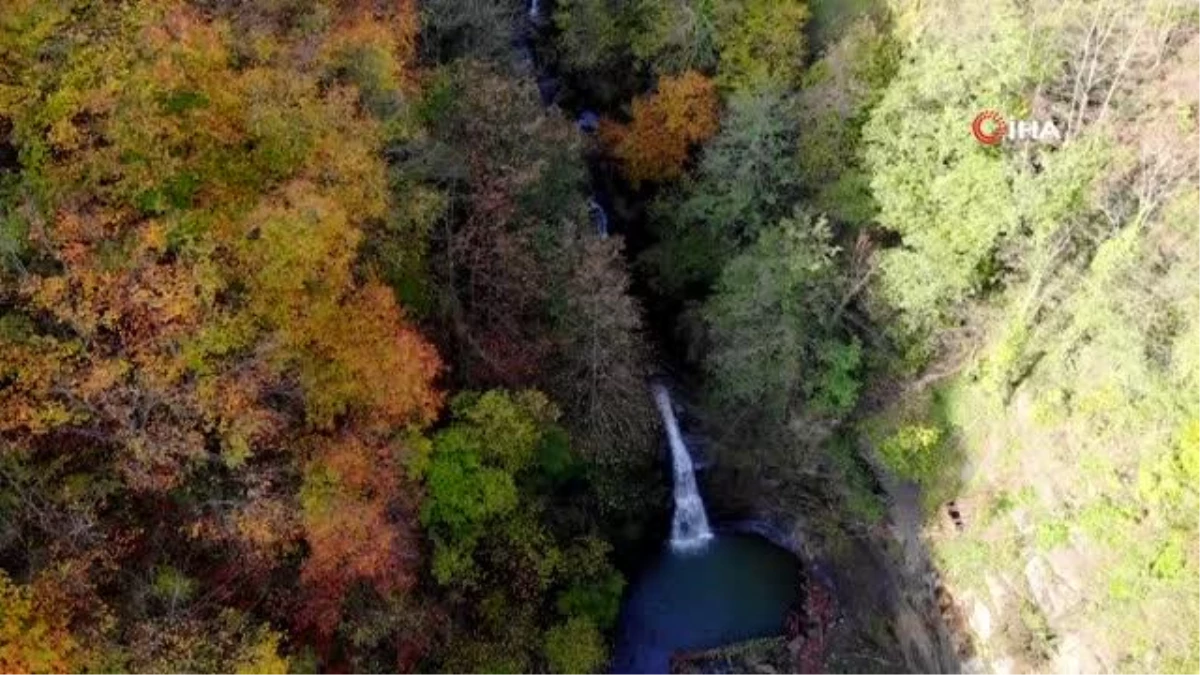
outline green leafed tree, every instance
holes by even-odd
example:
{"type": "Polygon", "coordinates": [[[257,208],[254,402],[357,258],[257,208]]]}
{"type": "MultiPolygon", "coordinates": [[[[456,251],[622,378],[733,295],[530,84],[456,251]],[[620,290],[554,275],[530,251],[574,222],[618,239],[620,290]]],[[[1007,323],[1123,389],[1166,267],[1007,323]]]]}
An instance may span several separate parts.
{"type": "Polygon", "coordinates": [[[903,244],[883,254],[881,287],[884,300],[901,311],[900,319],[908,329],[920,332],[934,329],[953,303],[972,295],[997,276],[996,253],[1005,237],[1014,233],[1018,220],[1009,176],[1001,151],[979,143],[970,133],[971,120],[984,109],[1019,110],[1019,95],[1037,76],[1042,62],[1016,5],[997,0],[983,13],[976,8],[949,10],[939,23],[913,40],[895,77],[863,130],[872,192],[879,206],[879,224],[899,234],[903,244]]]}
{"type": "Polygon", "coordinates": [[[638,63],[657,75],[669,75],[691,70],[707,71],[715,67],[718,58],[716,38],[715,9],[719,2],[715,0],[638,0],[634,4],[635,25],[629,36],[630,50],[638,63]]]}
{"type": "Polygon", "coordinates": [[[612,548],[583,521],[555,518],[561,503],[556,496],[566,490],[579,499],[579,459],[570,448],[568,435],[556,424],[558,410],[537,391],[510,392],[494,390],[479,394],[462,394],[451,403],[453,418],[449,426],[434,437],[429,453],[412,466],[423,477],[427,494],[420,520],[434,543],[433,576],[450,595],[455,610],[470,618],[452,633],[438,657],[448,667],[470,671],[504,669],[529,670],[544,662],[551,671],[593,671],[602,667],[608,655],[601,631],[612,627],[624,581],[607,559],[612,548]]]}
{"type": "Polygon", "coordinates": [[[900,45],[887,29],[887,22],[875,16],[865,16],[849,24],[833,44],[827,46],[819,59],[804,74],[804,85],[797,95],[797,115],[798,137],[796,177],[811,204],[828,215],[835,223],[861,226],[871,222],[876,216],[877,209],[871,194],[870,173],[864,168],[862,158],[862,128],[872,109],[883,95],[900,62],[900,45]]]}
{"type": "Polygon", "coordinates": [[[570,68],[581,71],[594,71],[610,66],[622,57],[628,47],[624,30],[625,14],[618,3],[613,3],[606,0],[567,0],[555,4],[554,24],[559,32],[558,43],[564,62],[570,68]]]}
{"type": "Polygon", "coordinates": [[[825,219],[798,213],[763,231],[755,243],[725,266],[714,293],[701,310],[712,347],[705,361],[715,383],[715,393],[728,405],[753,407],[778,420],[802,399],[806,379],[821,377],[821,353],[834,328],[827,323],[836,313],[838,298],[833,266],[835,253],[825,219]]]}
{"type": "Polygon", "coordinates": [[[789,212],[795,195],[794,147],[796,131],[788,95],[780,89],[768,88],[739,92],[731,97],[718,134],[705,145],[698,173],[662,199],[654,206],[652,225],[660,241],[643,255],[643,263],[651,267],[657,287],[673,294],[692,286],[709,286],[719,275],[722,265],[739,250],[754,241],[761,230],[789,212]]]}
{"type": "Polygon", "coordinates": [[[736,90],[767,84],[788,87],[796,85],[803,67],[806,47],[804,28],[810,16],[808,4],[802,0],[720,0],[716,3],[715,18],[719,56],[719,82],[724,87],[736,90]]]}
{"type": "Polygon", "coordinates": [[[574,617],[550,629],[545,636],[545,653],[547,662],[552,672],[567,673],[589,673],[596,672],[602,668],[606,658],[606,648],[602,634],[588,618],[574,617]]]}

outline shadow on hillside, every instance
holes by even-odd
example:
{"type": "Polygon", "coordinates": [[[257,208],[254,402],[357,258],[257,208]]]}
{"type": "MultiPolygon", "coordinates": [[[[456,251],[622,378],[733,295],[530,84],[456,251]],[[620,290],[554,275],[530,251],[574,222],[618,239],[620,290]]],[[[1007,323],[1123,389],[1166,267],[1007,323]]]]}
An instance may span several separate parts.
{"type": "MultiPolygon", "coordinates": [[[[755,437],[745,430],[764,426],[750,423],[708,430],[714,455],[712,468],[701,477],[715,524],[755,522],[764,524],[771,540],[795,552],[804,562],[808,581],[829,587],[837,602],[836,619],[828,629],[825,663],[827,672],[960,672],[971,651],[961,622],[944,593],[931,553],[920,535],[928,513],[922,506],[922,491],[912,482],[889,480],[872,459],[869,447],[834,447],[845,438],[829,429],[793,427],[771,438],[755,437]]],[[[956,483],[950,482],[945,493],[953,497],[956,483]]]]}

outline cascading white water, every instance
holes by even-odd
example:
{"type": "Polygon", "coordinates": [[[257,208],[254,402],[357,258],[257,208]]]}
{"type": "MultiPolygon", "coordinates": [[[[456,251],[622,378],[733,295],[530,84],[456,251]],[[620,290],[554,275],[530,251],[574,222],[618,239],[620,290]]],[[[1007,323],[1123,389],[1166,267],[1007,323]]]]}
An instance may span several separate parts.
{"type": "Polygon", "coordinates": [[[539,18],[540,12],[540,5],[539,0],[530,0],[529,11],[529,17],[535,20],[539,18]]]}
{"type": "Polygon", "coordinates": [[[588,205],[589,214],[593,223],[597,236],[603,239],[609,236],[607,213],[602,205],[594,198],[589,198],[587,205],[588,205]]]}
{"type": "Polygon", "coordinates": [[[674,480],[674,512],[670,544],[676,550],[690,550],[702,547],[714,536],[709,526],[704,505],[698,490],[692,460],[681,435],[669,392],[666,387],[656,383],[653,387],[654,397],[665,427],[672,456],[674,480]]]}

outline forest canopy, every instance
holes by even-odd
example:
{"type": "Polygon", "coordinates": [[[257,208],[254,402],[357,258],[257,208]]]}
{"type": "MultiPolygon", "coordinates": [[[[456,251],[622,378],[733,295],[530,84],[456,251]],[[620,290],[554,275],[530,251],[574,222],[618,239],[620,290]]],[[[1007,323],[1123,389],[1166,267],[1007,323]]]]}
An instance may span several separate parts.
{"type": "Polygon", "coordinates": [[[517,145],[509,134],[543,113],[528,85],[485,66],[420,62],[421,8],[414,2],[304,5],[150,1],[128,4],[6,2],[2,11],[0,117],[6,159],[0,182],[4,250],[0,350],[0,499],[4,613],[0,664],[5,670],[270,671],[340,668],[387,671],[445,662],[476,670],[509,658],[509,668],[598,668],[623,583],[594,520],[567,517],[566,509],[588,514],[589,465],[640,465],[648,418],[633,398],[615,426],[589,412],[588,398],[639,385],[643,368],[637,314],[627,305],[617,249],[583,241],[575,230],[584,206],[568,180],[581,172],[568,143],[554,155],[570,126],[548,119],[517,145]],[[575,344],[599,330],[609,333],[611,367],[565,401],[573,416],[561,427],[558,408],[533,386],[561,393],[595,356],[575,344]],[[492,637],[458,638],[459,612],[491,615],[492,637]],[[487,577],[528,575],[515,597],[488,596],[487,577]],[[545,290],[577,288],[545,313],[545,290]],[[495,105],[509,111],[512,127],[476,111],[495,105]],[[506,386],[522,388],[458,394],[447,411],[448,392],[506,386]],[[559,509],[563,489],[575,499],[559,509]]]}
{"type": "MultiPolygon", "coordinates": [[[[0,670],[8,672],[603,672],[610,667],[624,593],[663,534],[670,482],[648,384],[668,378],[686,390],[706,446],[705,494],[721,515],[766,515],[805,541],[804,553],[851,574],[860,554],[885,567],[901,595],[925,598],[929,624],[951,622],[962,652],[1017,670],[1195,671],[1199,666],[1200,362],[1197,7],[1187,1],[1057,1],[613,0],[273,0],[0,0],[0,670]],[[992,144],[972,135],[972,119],[990,110],[1015,132],[992,144]],[[1028,122],[1055,127],[1050,142],[1017,138],[1028,122]],[[916,557],[938,581],[935,599],[916,557]]],[[[849,642],[835,636],[819,667],[832,671],[906,662],[888,609],[844,602],[849,642]]],[[[772,667],[809,667],[815,647],[794,642],[792,659],[772,667]]]]}

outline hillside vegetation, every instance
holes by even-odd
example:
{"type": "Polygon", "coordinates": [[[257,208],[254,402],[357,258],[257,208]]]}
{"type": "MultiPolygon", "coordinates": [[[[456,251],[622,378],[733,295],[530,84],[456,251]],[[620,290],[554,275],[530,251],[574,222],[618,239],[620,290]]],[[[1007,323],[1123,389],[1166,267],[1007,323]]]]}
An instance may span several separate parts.
{"type": "Polygon", "coordinates": [[[799,533],[807,563],[842,574],[839,633],[709,656],[780,668],[867,669],[953,667],[1022,671],[1200,671],[1200,566],[1200,193],[1197,188],[1199,9],[1187,0],[927,0],[557,0],[535,16],[518,0],[44,0],[0,0],[0,670],[182,672],[596,672],[607,669],[626,578],[661,539],[669,486],[647,381],[669,369],[690,392],[698,429],[712,441],[704,488],[715,513],[762,517],[799,533]],[[980,143],[970,129],[981,112],[1055,125],[1056,138],[980,143]],[[903,611],[874,597],[913,607],[924,627],[952,635],[953,660],[937,659],[903,611]],[[613,236],[598,236],[589,215],[589,190],[609,190],[613,236]],[[586,108],[600,117],[593,135],[569,119],[586,108]]]}
{"type": "Polygon", "coordinates": [[[0,290],[0,659],[2,670],[262,671],[337,669],[594,670],[602,665],[624,580],[614,567],[610,536],[620,541],[629,515],[658,502],[639,315],[629,295],[619,243],[587,239],[581,163],[570,124],[543,112],[530,83],[494,63],[423,60],[422,9],[414,3],[231,3],[150,1],[134,3],[4,2],[0,10],[0,132],[5,143],[0,195],[4,275],[0,290]]]}
{"type": "MultiPolygon", "coordinates": [[[[682,305],[680,331],[704,377],[708,420],[720,452],[714,486],[725,499],[793,521],[836,557],[850,538],[896,550],[893,565],[919,577],[911,552],[929,548],[933,572],[953,602],[944,619],[958,624],[960,657],[1018,670],[1196,670],[1197,658],[1198,341],[1196,8],[1185,3],[996,3],[947,2],[844,6],[840,3],[740,3],[757,34],[749,46],[722,52],[723,2],[676,14],[649,1],[611,21],[635,32],[609,49],[615,62],[645,63],[663,88],[684,69],[711,68],[724,104],[720,127],[699,149],[682,180],[665,170],[648,221],[657,241],[637,259],[655,291],[682,305]],[[1005,117],[1055,123],[1058,139],[982,145],[969,131],[975,116],[990,109],[1005,117]],[[777,45],[789,45],[806,67],[782,69],[777,45]],[[656,27],[650,51],[639,27],[648,15],[656,27]],[[762,67],[747,67],[741,56],[763,59],[762,67]]],[[[585,42],[576,19],[607,4],[577,0],[559,10],[566,64],[595,73],[616,66],[572,57],[585,42]]],[[[618,142],[615,152],[634,182],[648,178],[640,160],[625,156],[618,142]]],[[[636,126],[643,112],[636,100],[629,111],[636,126]]]]}

